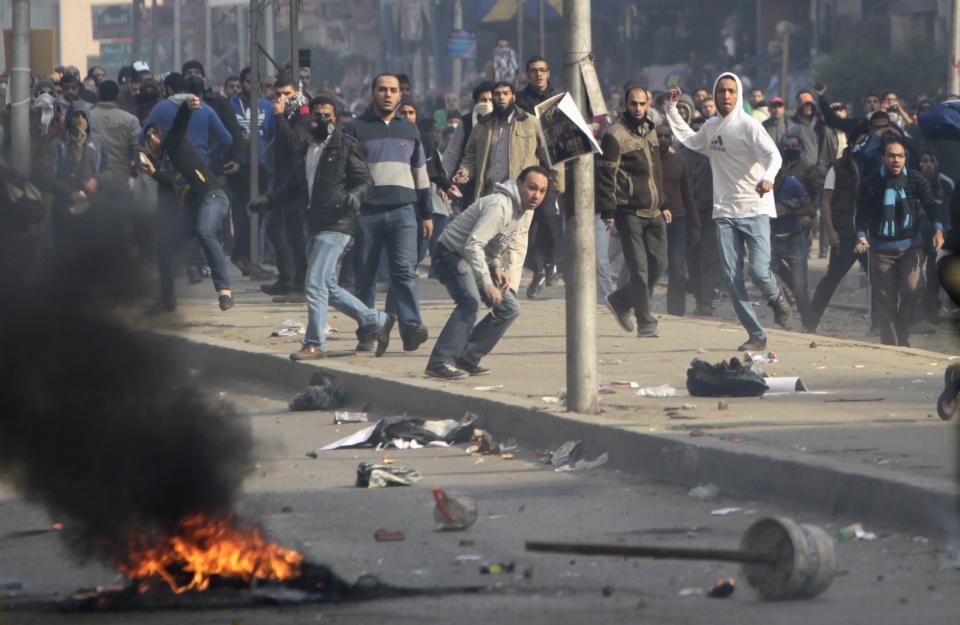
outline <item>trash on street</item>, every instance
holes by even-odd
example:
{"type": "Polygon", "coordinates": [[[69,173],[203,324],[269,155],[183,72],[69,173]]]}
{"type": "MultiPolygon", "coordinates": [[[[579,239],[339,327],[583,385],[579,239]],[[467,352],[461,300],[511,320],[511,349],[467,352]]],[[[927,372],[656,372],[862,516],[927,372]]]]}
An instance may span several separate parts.
{"type": "Polygon", "coordinates": [[[364,412],[358,412],[336,411],[334,414],[334,424],[349,423],[361,423],[368,422],[368,413],[364,412]]]}
{"type": "Polygon", "coordinates": [[[761,396],[769,389],[763,377],[754,369],[744,367],[738,359],[734,357],[728,361],[722,361],[716,364],[711,364],[699,359],[694,359],[687,371],[687,391],[693,396],[728,397],[756,397],[761,396]]]}
{"type": "Polygon", "coordinates": [[[334,376],[318,371],[312,377],[308,387],[296,395],[289,403],[289,410],[294,411],[307,411],[330,410],[342,406],[345,402],[345,392],[335,381],[334,376]]]}
{"type": "Polygon", "coordinates": [[[409,486],[419,481],[423,478],[416,470],[394,465],[360,463],[357,468],[356,486],[362,488],[381,488],[391,486],[409,486]]]}
{"type": "Polygon", "coordinates": [[[713,500],[719,496],[720,490],[718,486],[712,483],[706,483],[708,484],[699,485],[689,490],[687,495],[693,498],[705,501],[713,500]]]}
{"type": "Polygon", "coordinates": [[[322,447],[319,451],[327,451],[344,448],[370,448],[385,449],[391,447],[399,449],[413,449],[429,446],[446,446],[469,441],[478,417],[468,412],[461,420],[431,420],[401,416],[387,417],[380,419],[377,423],[322,447]]]}
{"type": "Polygon", "coordinates": [[[567,441],[555,450],[546,452],[543,457],[543,462],[557,466],[561,466],[574,462],[580,458],[581,448],[581,441],[567,441]]]}
{"type": "Polygon", "coordinates": [[[376,530],[374,534],[374,538],[376,542],[394,542],[405,541],[406,537],[404,532],[400,531],[392,531],[381,528],[376,530]]]}
{"type": "Polygon", "coordinates": [[[280,324],[279,329],[271,333],[270,337],[289,337],[302,336],[306,334],[306,328],[302,323],[296,320],[289,319],[280,324]]]}
{"type": "Polygon", "coordinates": [[[862,523],[855,523],[837,530],[837,541],[862,540],[871,541],[877,538],[877,534],[865,530],[862,523]]]}
{"type": "Polygon", "coordinates": [[[676,388],[668,384],[661,384],[663,385],[642,388],[637,391],[636,395],[642,397],[653,397],[658,398],[671,397],[675,397],[677,392],[676,388]]]}
{"type": "Polygon", "coordinates": [[[712,589],[708,592],[706,596],[712,598],[725,598],[730,597],[734,593],[736,581],[733,577],[717,580],[712,589]]]}
{"type": "Polygon", "coordinates": [[[450,495],[440,488],[433,488],[432,493],[435,502],[434,513],[434,519],[443,530],[465,530],[476,522],[478,515],[477,501],[471,497],[450,495]]]}
{"type": "Polygon", "coordinates": [[[609,458],[607,453],[603,453],[594,460],[592,461],[587,461],[582,459],[577,461],[571,465],[566,465],[556,468],[555,471],[560,472],[570,472],[590,470],[605,465],[609,458]]]}
{"type": "Polygon", "coordinates": [[[711,515],[716,516],[725,516],[739,512],[743,510],[742,508],[738,507],[728,507],[724,508],[716,509],[711,511],[711,515]]]}

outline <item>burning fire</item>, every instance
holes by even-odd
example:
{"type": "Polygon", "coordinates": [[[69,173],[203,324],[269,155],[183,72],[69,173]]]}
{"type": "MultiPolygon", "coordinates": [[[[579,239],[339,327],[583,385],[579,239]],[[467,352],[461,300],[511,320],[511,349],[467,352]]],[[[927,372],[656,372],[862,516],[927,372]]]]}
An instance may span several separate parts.
{"type": "Polygon", "coordinates": [[[142,580],[141,591],[148,590],[150,578],[159,577],[176,593],[207,589],[213,576],[238,579],[248,582],[255,578],[259,580],[284,581],[299,577],[303,556],[299,553],[266,541],[259,528],[239,529],[234,526],[232,517],[210,518],[200,514],[184,517],[172,535],[155,538],[139,533],[130,537],[129,560],[118,565],[118,569],[132,580],[142,580]]]}

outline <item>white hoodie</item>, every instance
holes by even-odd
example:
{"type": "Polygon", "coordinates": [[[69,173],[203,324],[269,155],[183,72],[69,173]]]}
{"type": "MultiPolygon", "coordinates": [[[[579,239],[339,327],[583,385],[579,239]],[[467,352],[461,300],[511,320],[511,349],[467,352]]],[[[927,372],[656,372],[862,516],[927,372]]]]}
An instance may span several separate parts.
{"type": "Polygon", "coordinates": [[[666,102],[667,119],[673,133],[681,143],[690,149],[704,154],[709,158],[713,177],[713,218],[746,218],[760,215],[777,216],[772,190],[760,197],[756,189],[759,181],[766,180],[772,183],[782,164],[781,154],[761,123],[745,112],[742,106],[743,88],[739,76],[727,72],[720,75],[714,84],[714,94],[718,82],[725,77],[734,79],[737,86],[737,99],[732,111],[725,117],[715,116],[706,121],[698,132],[694,132],[679,115],[676,103],[666,102]]]}

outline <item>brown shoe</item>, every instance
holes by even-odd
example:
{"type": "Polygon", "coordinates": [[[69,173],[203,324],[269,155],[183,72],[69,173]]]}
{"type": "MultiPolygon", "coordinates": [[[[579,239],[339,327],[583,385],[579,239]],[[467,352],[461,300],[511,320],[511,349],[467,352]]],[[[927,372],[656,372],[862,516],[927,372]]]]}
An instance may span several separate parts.
{"type": "Polygon", "coordinates": [[[326,353],[318,347],[314,345],[304,345],[300,351],[290,355],[290,359],[294,361],[316,360],[326,358],[326,353]]]}
{"type": "Polygon", "coordinates": [[[387,313],[387,319],[374,336],[376,341],[375,357],[381,357],[386,351],[389,345],[390,339],[390,335],[396,321],[396,317],[392,314],[387,313]]]}

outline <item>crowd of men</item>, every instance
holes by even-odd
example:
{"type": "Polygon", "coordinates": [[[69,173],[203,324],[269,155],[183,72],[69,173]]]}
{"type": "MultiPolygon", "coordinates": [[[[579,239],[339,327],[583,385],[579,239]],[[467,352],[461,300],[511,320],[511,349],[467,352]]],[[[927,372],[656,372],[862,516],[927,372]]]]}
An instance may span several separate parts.
{"type": "MultiPolygon", "coordinates": [[[[260,215],[266,242],[255,252],[276,266],[275,280],[260,287],[278,302],[306,304],[309,316],[305,339],[295,361],[326,357],[326,310],[331,305],[357,322],[357,351],[386,352],[395,326],[405,351],[417,351],[431,334],[421,316],[419,265],[430,255],[429,276],[443,283],[456,306],[427,361],[426,374],[448,380],[487,373],[481,363],[520,312],[519,293],[534,300],[563,275],[566,174],[562,164],[550,164],[534,108],[557,92],[548,61],[537,55],[525,62],[523,88],[515,61],[505,54],[493,81],[475,85],[467,111],[456,93],[433,104],[414,101],[408,77],[387,72],[374,77],[359,109],[336,92],[312,92],[309,69],[294,78],[289,68],[263,80],[255,107],[249,67],[216,87],[197,60],[158,77],[142,64],[122,69],[115,81],[94,66],[83,81],[74,67],[34,80],[31,113],[34,184],[54,197],[41,251],[55,263],[76,263],[94,246],[122,246],[132,255],[155,260],[161,283],[152,314],[176,310],[175,277],[182,272],[194,284],[209,276],[223,312],[235,305],[228,262],[256,280],[268,273],[251,259],[251,213],[260,215]],[[249,143],[256,127],[259,159],[252,164],[249,143]],[[377,284],[386,284],[386,300],[377,307],[377,284]],[[524,267],[533,273],[524,291],[521,286],[524,267]],[[262,192],[251,198],[252,176],[262,192]]],[[[596,227],[598,295],[624,330],[646,339],[660,336],[651,304],[661,277],[667,276],[666,307],[669,315],[687,315],[687,295],[694,295],[694,315],[714,317],[723,288],[748,336],[741,350],[765,350],[768,338],[746,290],[744,268],[779,325],[789,327],[795,309],[804,330],[815,332],[833,295],[848,271],[858,262],[869,277],[871,321],[884,344],[906,345],[918,321],[933,328],[942,307],[935,260],[951,224],[949,206],[954,183],[939,171],[937,153],[928,147],[918,116],[935,106],[926,100],[909,109],[894,92],[866,96],[857,110],[829,99],[824,84],[797,93],[791,113],[783,99],[744,87],[738,75],[723,73],[710,90],[652,92],[640,84],[626,84],[611,97],[611,115],[594,121],[603,152],[596,159],[596,227]],[[829,253],[827,274],[814,286],[808,281],[808,258],[829,253]]]]}

